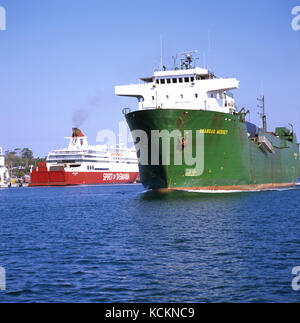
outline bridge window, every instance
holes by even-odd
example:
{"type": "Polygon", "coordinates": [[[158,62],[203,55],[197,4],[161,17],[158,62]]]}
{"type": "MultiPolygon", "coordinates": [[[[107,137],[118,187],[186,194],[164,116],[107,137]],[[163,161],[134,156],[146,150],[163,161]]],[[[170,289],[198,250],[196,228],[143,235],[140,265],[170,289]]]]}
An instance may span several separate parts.
{"type": "Polygon", "coordinates": [[[195,97],[196,98],[198,98],[198,94],[196,92],[195,97]]]}
{"type": "Polygon", "coordinates": [[[173,78],[173,82],[174,84],[177,83],[177,78],[173,78]]]}
{"type": "Polygon", "coordinates": [[[193,77],[191,77],[191,82],[194,82],[195,78],[193,77]]]}
{"type": "Polygon", "coordinates": [[[171,83],[171,79],[167,79],[167,83],[170,84],[171,83]]]}
{"type": "Polygon", "coordinates": [[[165,84],[165,79],[161,79],[161,84],[165,84]]]}
{"type": "Polygon", "coordinates": [[[181,78],[179,78],[179,83],[183,83],[183,79],[181,78]]]}
{"type": "Polygon", "coordinates": [[[185,82],[189,82],[189,77],[185,77],[184,80],[185,82]]]}

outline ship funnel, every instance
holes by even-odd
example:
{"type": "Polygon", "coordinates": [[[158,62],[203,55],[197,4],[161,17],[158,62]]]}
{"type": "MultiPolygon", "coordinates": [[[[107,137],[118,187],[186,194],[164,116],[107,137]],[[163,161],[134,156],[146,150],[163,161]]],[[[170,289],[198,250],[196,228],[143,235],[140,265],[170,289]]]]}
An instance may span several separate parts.
{"type": "Polygon", "coordinates": [[[87,139],[81,131],[81,130],[77,128],[73,128],[72,132],[72,136],[71,138],[67,138],[65,139],[70,139],[69,148],[70,149],[72,150],[77,149],[86,148],[88,147],[88,143],[87,139]]]}
{"type": "Polygon", "coordinates": [[[81,137],[85,137],[83,133],[82,133],[80,129],[76,128],[73,128],[72,137],[73,138],[81,137]]]}

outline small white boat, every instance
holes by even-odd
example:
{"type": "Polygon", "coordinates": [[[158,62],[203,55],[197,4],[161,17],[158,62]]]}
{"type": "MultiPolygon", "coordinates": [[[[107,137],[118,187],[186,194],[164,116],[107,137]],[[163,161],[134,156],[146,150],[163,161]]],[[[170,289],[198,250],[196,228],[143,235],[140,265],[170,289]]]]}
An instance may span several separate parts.
{"type": "Polygon", "coordinates": [[[10,182],[9,181],[9,172],[6,166],[5,165],[5,158],[2,154],[2,149],[0,146],[0,188],[6,188],[8,187],[10,182]]]}

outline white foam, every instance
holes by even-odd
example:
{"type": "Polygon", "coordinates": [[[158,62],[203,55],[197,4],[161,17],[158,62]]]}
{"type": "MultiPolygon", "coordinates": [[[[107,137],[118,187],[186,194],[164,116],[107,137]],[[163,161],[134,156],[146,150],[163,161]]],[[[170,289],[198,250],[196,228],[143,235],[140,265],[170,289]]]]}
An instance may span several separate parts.
{"type": "Polygon", "coordinates": [[[249,192],[251,191],[228,190],[190,190],[186,189],[188,190],[181,190],[181,191],[194,193],[198,193],[213,194],[217,194],[232,193],[249,192]]]}
{"type": "MultiPolygon", "coordinates": [[[[258,192],[277,191],[283,191],[292,190],[296,188],[294,187],[289,187],[287,188],[273,188],[257,190],[193,190],[185,189],[187,190],[182,190],[180,191],[195,193],[216,194],[222,194],[241,193],[245,193],[258,192]]],[[[296,185],[299,185],[300,187],[300,183],[296,185]]]]}

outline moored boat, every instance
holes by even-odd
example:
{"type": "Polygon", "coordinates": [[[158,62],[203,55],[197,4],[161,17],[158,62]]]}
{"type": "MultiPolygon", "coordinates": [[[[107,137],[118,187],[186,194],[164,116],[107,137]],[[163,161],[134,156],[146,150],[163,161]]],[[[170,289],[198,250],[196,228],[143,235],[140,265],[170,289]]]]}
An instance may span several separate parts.
{"type": "Polygon", "coordinates": [[[2,154],[2,149],[0,146],[0,188],[7,188],[9,185],[9,172],[5,164],[5,158],[2,154]]]}
{"type": "Polygon", "coordinates": [[[87,138],[78,128],[73,129],[72,137],[66,138],[71,140],[67,148],[53,151],[49,154],[45,162],[39,163],[38,167],[33,167],[31,171],[31,182],[29,186],[61,186],[76,185],[99,184],[122,184],[135,182],[139,174],[137,158],[136,153],[134,149],[123,148],[119,146],[115,147],[108,147],[104,145],[93,146],[89,146],[87,138]]]}

